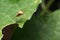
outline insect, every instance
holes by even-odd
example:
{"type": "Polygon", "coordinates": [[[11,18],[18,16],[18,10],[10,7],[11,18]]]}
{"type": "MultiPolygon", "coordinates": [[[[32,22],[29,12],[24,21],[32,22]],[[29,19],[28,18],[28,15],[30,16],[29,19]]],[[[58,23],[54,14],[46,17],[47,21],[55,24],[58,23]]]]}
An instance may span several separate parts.
{"type": "Polygon", "coordinates": [[[21,15],[23,15],[23,11],[19,11],[16,16],[17,17],[21,15]]]}

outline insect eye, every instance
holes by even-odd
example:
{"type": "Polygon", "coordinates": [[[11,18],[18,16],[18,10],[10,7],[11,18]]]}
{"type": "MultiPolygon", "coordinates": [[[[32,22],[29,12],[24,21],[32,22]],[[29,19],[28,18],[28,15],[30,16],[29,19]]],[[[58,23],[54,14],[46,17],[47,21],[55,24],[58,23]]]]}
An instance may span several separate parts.
{"type": "Polygon", "coordinates": [[[19,11],[16,16],[17,17],[21,15],[23,15],[23,11],[19,11]]]}

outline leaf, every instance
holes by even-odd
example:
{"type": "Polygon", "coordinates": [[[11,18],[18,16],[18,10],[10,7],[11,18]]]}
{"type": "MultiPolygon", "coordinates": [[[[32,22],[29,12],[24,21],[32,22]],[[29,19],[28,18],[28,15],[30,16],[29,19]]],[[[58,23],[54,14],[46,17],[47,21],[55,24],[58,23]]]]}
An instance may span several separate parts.
{"type": "Polygon", "coordinates": [[[45,16],[41,16],[38,18],[35,19],[37,20],[34,19],[35,22],[34,23],[37,28],[39,31],[38,30],[40,40],[60,40],[60,10],[56,10],[56,11],[49,13],[48,12],[45,16]]]}
{"type": "Polygon", "coordinates": [[[0,39],[2,35],[2,32],[1,32],[4,27],[6,26],[17,22],[20,26],[22,29],[22,27],[25,22],[26,21],[30,19],[33,14],[36,10],[37,7],[40,2],[41,4],[41,0],[0,0],[0,39]],[[19,11],[23,11],[23,15],[16,17],[16,15],[17,15],[19,11]]]}

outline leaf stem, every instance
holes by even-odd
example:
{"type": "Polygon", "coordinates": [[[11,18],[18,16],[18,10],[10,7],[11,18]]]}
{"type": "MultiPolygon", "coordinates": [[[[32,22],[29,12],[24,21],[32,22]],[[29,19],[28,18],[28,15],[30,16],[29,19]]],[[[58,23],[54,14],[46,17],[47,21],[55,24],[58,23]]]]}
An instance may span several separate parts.
{"type": "Polygon", "coordinates": [[[42,16],[48,11],[48,9],[54,1],[55,0],[50,0],[46,5],[42,11],[39,15],[43,15],[42,16]]]}

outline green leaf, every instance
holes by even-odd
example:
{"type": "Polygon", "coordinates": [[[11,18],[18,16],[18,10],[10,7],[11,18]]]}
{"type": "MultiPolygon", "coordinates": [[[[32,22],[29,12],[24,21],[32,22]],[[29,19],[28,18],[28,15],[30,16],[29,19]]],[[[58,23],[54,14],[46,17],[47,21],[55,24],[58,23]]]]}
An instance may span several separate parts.
{"type": "Polygon", "coordinates": [[[49,13],[48,12],[45,16],[41,16],[35,20],[35,24],[38,30],[40,30],[37,32],[41,34],[38,35],[40,36],[40,40],[60,40],[60,10],[56,10],[56,11],[49,13]]]}
{"type": "Polygon", "coordinates": [[[43,26],[42,24],[41,26],[42,28],[41,32],[42,40],[60,40],[60,10],[57,10],[55,11],[46,15],[48,16],[44,18],[46,19],[42,21],[43,26]],[[44,22],[43,23],[43,21],[44,21],[44,22]]]}
{"type": "Polygon", "coordinates": [[[40,2],[41,4],[41,0],[0,0],[0,39],[2,35],[2,33],[1,32],[4,27],[6,26],[17,22],[19,24],[19,28],[20,26],[22,29],[24,22],[25,24],[25,21],[29,20],[33,14],[36,10],[37,7],[40,2]],[[23,15],[16,17],[16,16],[19,11],[23,11],[23,15]]]}

